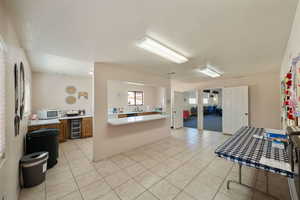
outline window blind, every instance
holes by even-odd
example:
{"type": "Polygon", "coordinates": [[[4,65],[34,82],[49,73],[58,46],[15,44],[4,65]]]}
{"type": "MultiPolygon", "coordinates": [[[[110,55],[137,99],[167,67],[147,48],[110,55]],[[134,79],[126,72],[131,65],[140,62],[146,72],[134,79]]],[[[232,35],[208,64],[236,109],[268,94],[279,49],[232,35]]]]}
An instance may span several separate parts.
{"type": "Polygon", "coordinates": [[[3,42],[2,44],[0,39],[0,159],[4,157],[5,147],[5,66],[4,53],[3,42]]]}

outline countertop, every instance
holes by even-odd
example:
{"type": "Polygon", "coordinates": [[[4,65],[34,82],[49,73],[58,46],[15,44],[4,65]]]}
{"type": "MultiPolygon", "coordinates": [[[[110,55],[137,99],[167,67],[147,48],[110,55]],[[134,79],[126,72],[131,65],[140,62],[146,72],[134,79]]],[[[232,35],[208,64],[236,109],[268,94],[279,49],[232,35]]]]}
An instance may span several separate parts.
{"type": "Polygon", "coordinates": [[[118,113],[108,112],[109,115],[113,115],[126,114],[133,114],[144,113],[155,112],[160,113],[163,111],[158,111],[152,110],[154,111],[142,111],[136,112],[138,111],[126,112],[118,113]]]}
{"type": "Polygon", "coordinates": [[[164,119],[168,118],[168,115],[160,114],[152,114],[154,115],[137,116],[133,117],[119,118],[108,119],[108,124],[116,126],[121,125],[136,123],[142,122],[155,120],[164,119]]]}
{"type": "Polygon", "coordinates": [[[59,119],[52,119],[48,120],[30,120],[28,125],[30,126],[34,126],[47,125],[54,124],[58,124],[60,123],[59,119]]]}
{"type": "Polygon", "coordinates": [[[70,117],[61,117],[58,119],[41,120],[30,120],[28,124],[30,126],[37,126],[44,125],[55,124],[59,124],[60,122],[59,120],[76,119],[84,118],[89,117],[93,117],[93,115],[89,114],[85,115],[81,115],[70,117]]]}
{"type": "Polygon", "coordinates": [[[93,115],[91,114],[87,114],[85,115],[72,116],[68,117],[68,116],[58,118],[61,120],[70,119],[76,119],[89,117],[93,117],[93,115]]]}

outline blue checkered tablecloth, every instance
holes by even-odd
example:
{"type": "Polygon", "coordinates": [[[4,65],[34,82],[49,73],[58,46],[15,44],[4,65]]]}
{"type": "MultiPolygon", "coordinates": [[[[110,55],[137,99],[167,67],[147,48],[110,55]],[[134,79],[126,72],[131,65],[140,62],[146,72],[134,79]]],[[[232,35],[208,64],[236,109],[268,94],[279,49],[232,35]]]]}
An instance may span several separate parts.
{"type": "Polygon", "coordinates": [[[215,152],[218,156],[232,161],[240,164],[261,169],[275,173],[276,173],[290,177],[293,177],[293,172],[282,169],[269,166],[260,163],[261,158],[264,156],[269,159],[274,159],[282,162],[289,163],[288,155],[285,149],[272,148],[272,142],[268,140],[253,137],[253,135],[257,135],[261,136],[265,133],[263,128],[246,127],[241,127],[236,133],[217,148],[215,152]]]}

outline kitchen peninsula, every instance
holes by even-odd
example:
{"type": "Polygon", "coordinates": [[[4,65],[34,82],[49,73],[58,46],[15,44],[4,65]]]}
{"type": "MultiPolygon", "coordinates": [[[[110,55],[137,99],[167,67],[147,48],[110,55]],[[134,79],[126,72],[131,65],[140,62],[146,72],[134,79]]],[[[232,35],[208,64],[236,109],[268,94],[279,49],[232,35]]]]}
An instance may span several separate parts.
{"type": "Polygon", "coordinates": [[[96,63],[94,69],[94,102],[96,102],[93,109],[95,113],[95,118],[94,131],[98,133],[93,136],[94,147],[94,160],[97,161],[145,145],[170,136],[171,135],[170,126],[171,97],[170,80],[159,77],[154,77],[137,72],[126,68],[122,65],[116,65],[104,63],[96,63]]]}
{"type": "Polygon", "coordinates": [[[121,125],[136,123],[144,122],[149,121],[156,120],[165,119],[169,116],[168,115],[159,113],[156,114],[144,115],[128,116],[130,117],[114,118],[108,119],[108,124],[116,126],[121,125]]]}

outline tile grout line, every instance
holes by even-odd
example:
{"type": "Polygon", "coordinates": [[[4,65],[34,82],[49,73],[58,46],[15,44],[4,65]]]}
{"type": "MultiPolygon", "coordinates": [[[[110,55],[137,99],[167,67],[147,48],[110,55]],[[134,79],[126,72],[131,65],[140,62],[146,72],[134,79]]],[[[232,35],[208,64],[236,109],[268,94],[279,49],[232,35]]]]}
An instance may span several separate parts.
{"type": "MultiPolygon", "coordinates": [[[[97,171],[96,167],[92,164],[90,165],[92,165],[94,169],[101,178],[102,178],[103,182],[109,186],[111,190],[106,193],[102,196],[104,196],[110,192],[111,191],[112,191],[112,187],[108,184],[103,176],[97,171]]],[[[89,159],[85,154],[79,146],[80,151],[82,152],[85,157],[86,158],[87,158],[90,163],[93,163],[93,161],[89,160],[89,159]]],[[[83,200],[85,200],[81,192],[80,188],[79,187],[79,191],[81,195],[83,200]]],[[[92,184],[96,182],[97,181],[93,182],[87,185],[87,186],[92,184]]],[[[95,198],[95,200],[100,197],[101,196],[99,196],[95,198]]],[[[118,196],[120,199],[120,200],[122,199],[118,196]]],[[[76,144],[76,145],[80,146],[77,144],[76,144]]],[[[75,180],[77,183],[76,179],[75,180]]]]}
{"type": "MultiPolygon", "coordinates": [[[[177,198],[183,191],[184,193],[184,190],[188,185],[190,185],[191,182],[196,179],[196,177],[202,173],[215,159],[214,157],[209,163],[208,163],[201,169],[200,170],[187,184],[183,187],[183,189],[179,188],[171,183],[167,180],[166,181],[177,188],[181,190],[173,199],[177,198]]],[[[187,193],[190,197],[191,195],[187,193]]],[[[195,199],[194,196],[193,199],[195,199]]]]}
{"type": "MultiPolygon", "coordinates": [[[[78,184],[75,176],[72,169],[69,159],[65,156],[66,161],[67,159],[68,167],[69,167],[73,178],[79,192],[82,199],[84,200],[83,196],[80,190],[80,188],[78,184]]],[[[64,196],[64,197],[72,193],[73,192],[75,191],[73,191],[69,193],[64,196]]],[[[80,145],[75,144],[75,145],[79,147],[79,146],[80,145]]],[[[81,149],[79,148],[80,150],[81,152],[81,149]]],[[[64,152],[63,152],[64,154],[66,153],[64,152]]]]}
{"type": "MultiPolygon", "coordinates": [[[[117,192],[115,192],[115,190],[111,187],[110,183],[109,185],[105,179],[105,177],[100,174],[97,169],[92,163],[94,163],[94,161],[88,159],[91,164],[98,175],[102,178],[103,182],[109,186],[110,190],[106,193],[102,196],[104,196],[108,194],[108,193],[112,191],[116,194],[119,199],[120,200],[121,200],[121,199],[117,192]]],[[[101,196],[99,196],[95,198],[95,200],[100,197],[101,196]]],[[[90,185],[94,183],[95,182],[88,184],[90,185]]],[[[80,190],[79,190],[81,194],[82,195],[82,194],[80,190]]],[[[83,195],[82,198],[84,200],[85,200],[83,197],[83,195]]],[[[86,157],[86,156],[84,153],[85,157],[86,157]]],[[[92,145],[94,145],[93,143],[92,145]]]]}
{"type": "Polygon", "coordinates": [[[231,172],[233,168],[234,165],[234,163],[228,171],[222,182],[218,188],[212,199],[213,200],[214,200],[217,195],[219,192],[225,181],[231,172]]]}

